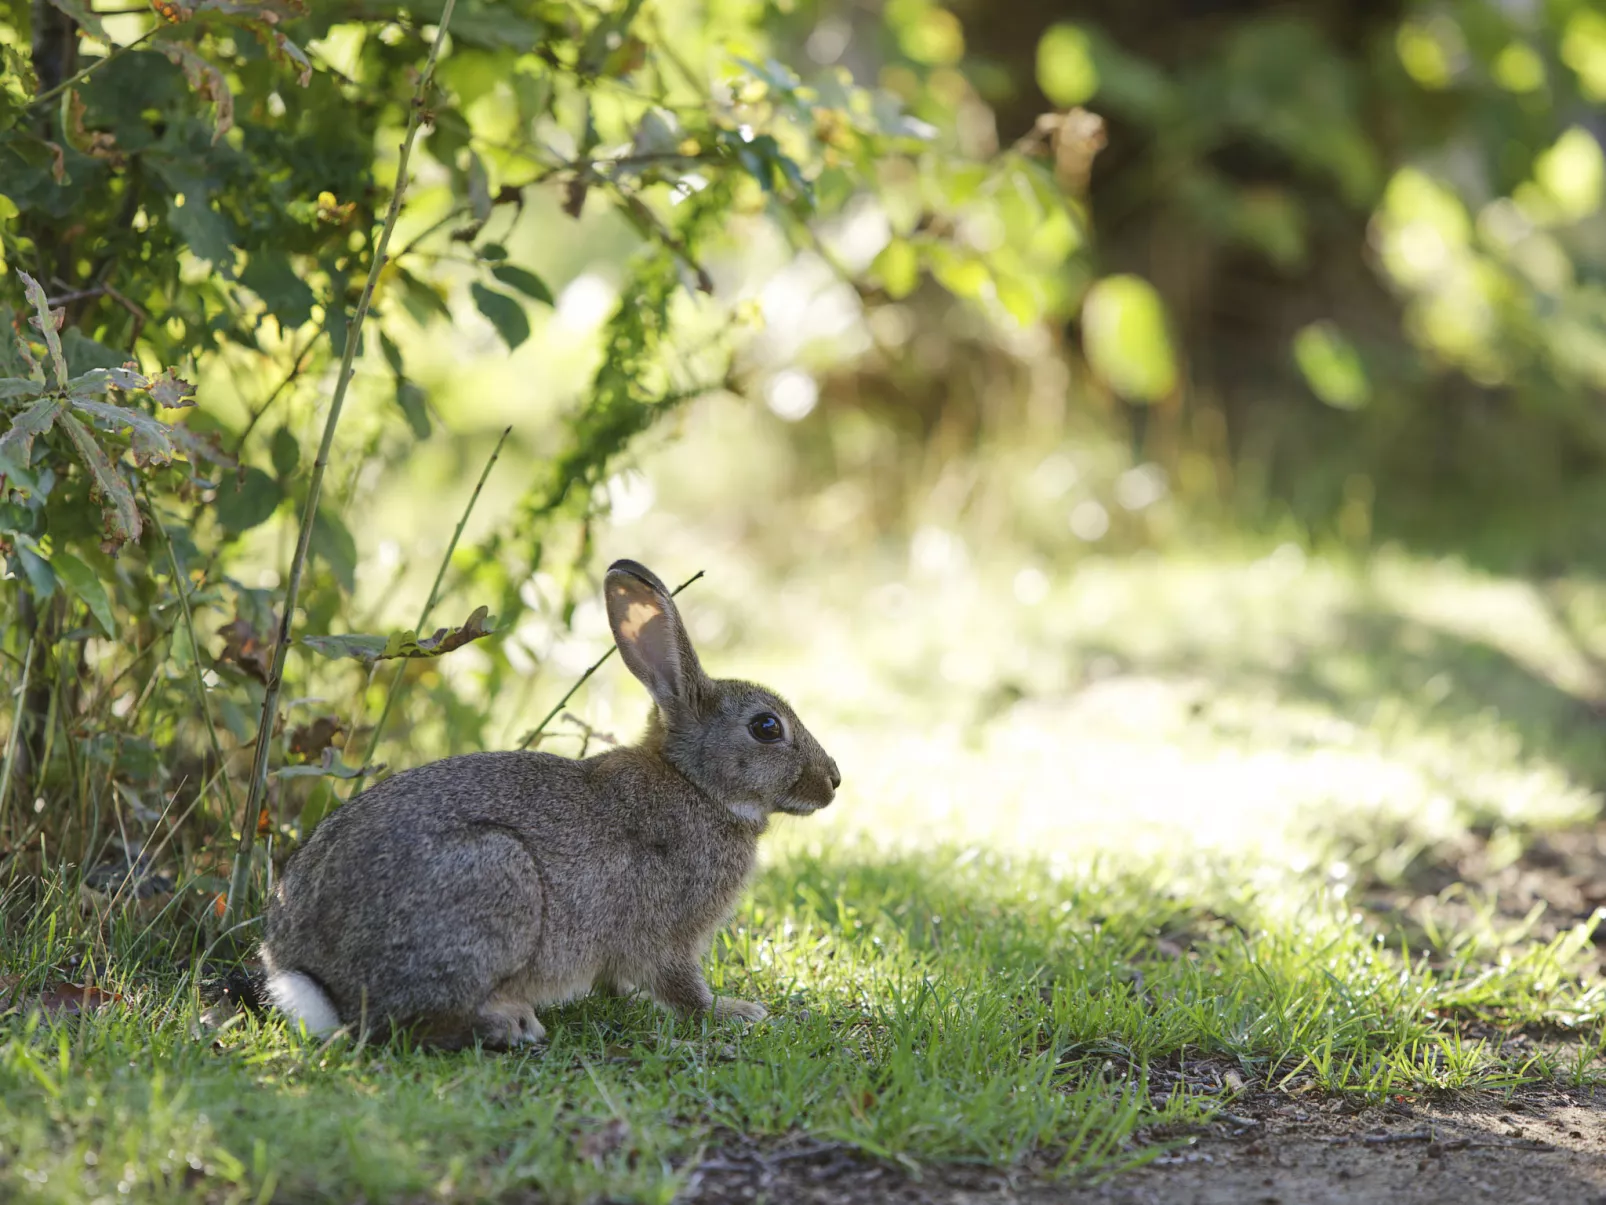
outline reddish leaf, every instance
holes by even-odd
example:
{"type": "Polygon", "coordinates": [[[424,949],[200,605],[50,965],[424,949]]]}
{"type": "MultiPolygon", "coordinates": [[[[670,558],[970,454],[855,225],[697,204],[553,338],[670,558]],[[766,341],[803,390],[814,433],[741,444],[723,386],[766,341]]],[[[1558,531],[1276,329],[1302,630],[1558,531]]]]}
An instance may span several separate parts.
{"type": "Polygon", "coordinates": [[[345,731],[340,719],[333,715],[318,716],[308,724],[297,727],[290,733],[289,748],[291,753],[309,759],[319,757],[325,749],[334,745],[334,738],[345,731]]]}
{"type": "Polygon", "coordinates": [[[218,661],[231,663],[261,683],[266,684],[271,666],[271,643],[257,632],[245,619],[237,616],[233,621],[219,629],[219,634],[225,638],[225,647],[217,657],[218,661]]]}

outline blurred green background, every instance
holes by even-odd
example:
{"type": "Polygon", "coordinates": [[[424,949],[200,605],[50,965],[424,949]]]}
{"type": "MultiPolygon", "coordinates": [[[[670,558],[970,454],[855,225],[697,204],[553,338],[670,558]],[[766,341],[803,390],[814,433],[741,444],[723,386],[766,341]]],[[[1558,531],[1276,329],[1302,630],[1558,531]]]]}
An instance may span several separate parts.
{"type": "MultiPolygon", "coordinates": [[[[389,632],[413,625],[477,479],[504,427],[512,429],[449,563],[432,629],[488,604],[499,634],[398,677],[387,764],[518,742],[607,645],[596,574],[612,555],[633,555],[675,580],[707,570],[685,602],[709,658],[816,699],[841,733],[858,719],[957,724],[956,740],[1024,700],[1058,696],[1166,650],[1176,670],[1212,592],[1258,564],[1349,575],[1352,590],[1389,564],[1406,580],[1537,583],[1523,621],[1500,637],[1567,650],[1570,698],[1592,691],[1606,462],[1605,5],[1575,0],[1259,4],[1226,0],[1060,3],[564,3],[463,9],[407,200],[333,451],[298,633],[389,632]],[[574,149],[677,162],[677,175],[583,175],[574,149]],[[1102,580],[1123,583],[1086,615],[1067,602],[1102,580]]],[[[11,504],[5,668],[18,741],[9,848],[91,861],[126,803],[142,823],[208,783],[184,847],[205,884],[227,808],[216,785],[241,780],[262,691],[244,644],[267,642],[350,311],[367,265],[432,8],[285,10],[271,22],[204,4],[158,29],[144,10],[113,10],[47,73],[39,38],[86,8],[0,4],[8,92],[0,223],[11,311],[26,312],[15,270],[32,270],[67,307],[66,348],[74,372],[130,357],[179,370],[198,386],[188,429],[238,451],[241,468],[161,480],[155,492],[195,602],[196,652],[177,620],[165,551],[150,532],[113,558],[87,520],[11,504]],[[189,692],[199,663],[218,724],[205,732],[189,692]],[[106,272],[143,261],[169,266],[108,291],[106,272]],[[151,34],[75,87],[72,70],[151,34]],[[37,565],[72,548],[59,575],[37,565]]],[[[355,767],[389,696],[389,673],[292,653],[276,767],[315,759],[301,730],[326,716],[355,767]]],[[[339,779],[275,780],[263,832],[291,843],[347,789],[339,779]]],[[[612,667],[573,707],[596,730],[628,738],[643,706],[612,667]]],[[[1239,602],[1219,603],[1223,665],[1275,657],[1239,602]]],[[[1339,689],[1362,698],[1399,650],[1375,630],[1339,689]]],[[[1324,605],[1292,589],[1269,605],[1277,627],[1324,605]]],[[[593,747],[582,727],[560,719],[544,743],[593,747]]],[[[88,483],[67,458],[60,486],[89,508],[88,483]]]]}

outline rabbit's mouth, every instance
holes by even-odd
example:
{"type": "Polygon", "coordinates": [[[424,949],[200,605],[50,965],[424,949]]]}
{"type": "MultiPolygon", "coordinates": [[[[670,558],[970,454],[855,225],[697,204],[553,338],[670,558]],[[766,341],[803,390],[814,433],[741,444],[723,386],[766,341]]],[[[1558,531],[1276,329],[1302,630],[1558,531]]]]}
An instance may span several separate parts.
{"type": "Polygon", "coordinates": [[[805,773],[789,792],[776,805],[777,811],[795,815],[809,815],[827,806],[834,800],[835,784],[823,776],[805,773]]]}

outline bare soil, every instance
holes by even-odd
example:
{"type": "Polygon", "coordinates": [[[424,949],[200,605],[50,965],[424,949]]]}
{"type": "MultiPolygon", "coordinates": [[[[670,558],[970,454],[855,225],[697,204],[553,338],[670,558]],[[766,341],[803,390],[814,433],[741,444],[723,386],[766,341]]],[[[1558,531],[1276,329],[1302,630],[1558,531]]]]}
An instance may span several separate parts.
{"type": "Polygon", "coordinates": [[[679,1200],[709,1205],[767,1202],[789,1205],[1239,1205],[1461,1205],[1483,1201],[1513,1205],[1606,1205],[1606,1098],[1549,1090],[1425,1103],[1397,1103],[1352,1113],[1339,1101],[1300,1102],[1270,1093],[1237,1104],[1232,1114],[1196,1135],[1176,1135],[1177,1148],[1156,1162],[1091,1185],[1053,1180],[1042,1167],[1002,1171],[947,1165],[911,1170],[877,1162],[835,1145],[806,1141],[767,1147],[732,1137],[704,1157],[679,1200]]]}

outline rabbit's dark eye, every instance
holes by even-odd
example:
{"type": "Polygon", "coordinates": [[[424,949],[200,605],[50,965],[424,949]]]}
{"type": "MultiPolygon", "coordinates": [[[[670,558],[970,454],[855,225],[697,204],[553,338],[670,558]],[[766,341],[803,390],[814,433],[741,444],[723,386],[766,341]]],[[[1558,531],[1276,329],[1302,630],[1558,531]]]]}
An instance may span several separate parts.
{"type": "Polygon", "coordinates": [[[773,713],[761,713],[748,722],[749,733],[757,740],[764,743],[776,743],[784,738],[784,729],[778,718],[773,713]]]}

